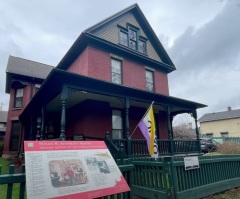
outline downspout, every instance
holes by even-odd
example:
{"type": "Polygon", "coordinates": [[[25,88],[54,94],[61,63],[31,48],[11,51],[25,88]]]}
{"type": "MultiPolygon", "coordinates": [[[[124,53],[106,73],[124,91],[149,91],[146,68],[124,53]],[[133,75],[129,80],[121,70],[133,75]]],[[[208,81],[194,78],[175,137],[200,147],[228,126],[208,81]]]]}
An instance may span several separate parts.
{"type": "Polygon", "coordinates": [[[22,150],[22,143],[23,141],[22,137],[23,133],[23,125],[21,121],[22,120],[19,120],[20,126],[20,130],[19,141],[18,148],[17,157],[19,157],[20,153],[22,150]]]}
{"type": "Polygon", "coordinates": [[[33,96],[33,84],[35,79],[36,78],[32,77],[32,80],[30,94],[30,102],[33,96]]]}

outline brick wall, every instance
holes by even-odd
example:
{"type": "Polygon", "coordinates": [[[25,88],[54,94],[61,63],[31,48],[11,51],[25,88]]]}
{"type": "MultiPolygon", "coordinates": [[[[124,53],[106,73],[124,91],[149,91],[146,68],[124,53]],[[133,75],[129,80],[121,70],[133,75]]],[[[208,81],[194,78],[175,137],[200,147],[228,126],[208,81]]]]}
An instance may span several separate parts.
{"type": "Polygon", "coordinates": [[[67,111],[66,136],[68,137],[72,137],[72,134],[77,133],[86,135],[96,137],[104,138],[105,136],[106,131],[111,131],[112,127],[111,119],[112,117],[112,113],[108,103],[97,101],[89,100],[87,100],[76,106],[67,111]]]}
{"type": "MultiPolygon", "coordinates": [[[[67,71],[87,76],[94,78],[111,82],[111,57],[110,53],[88,46],[75,61],[67,70],[67,71]]],[[[146,90],[145,75],[145,66],[135,62],[122,58],[121,57],[122,63],[122,69],[123,75],[122,77],[123,81],[123,85],[139,89],[146,90]]],[[[167,75],[155,69],[154,75],[155,81],[155,92],[160,94],[169,95],[168,83],[168,79],[167,75]]]]}
{"type": "Polygon", "coordinates": [[[23,91],[23,95],[22,108],[14,108],[15,93],[15,89],[11,89],[10,92],[10,99],[8,113],[6,131],[4,145],[4,154],[9,154],[9,149],[11,133],[11,129],[12,121],[14,121],[18,120],[19,115],[20,115],[29,102],[31,98],[31,93],[34,94],[35,92],[35,83],[31,84],[29,81],[28,85],[25,86],[23,91]],[[33,89],[32,91],[30,90],[33,89]]]}

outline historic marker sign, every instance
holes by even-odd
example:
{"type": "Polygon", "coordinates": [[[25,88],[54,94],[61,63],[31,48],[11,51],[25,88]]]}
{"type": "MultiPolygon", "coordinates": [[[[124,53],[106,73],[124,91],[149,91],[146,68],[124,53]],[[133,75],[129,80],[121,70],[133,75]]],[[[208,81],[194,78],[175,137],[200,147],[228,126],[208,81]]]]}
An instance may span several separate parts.
{"type": "Polygon", "coordinates": [[[194,157],[184,157],[184,160],[185,170],[195,169],[199,168],[199,161],[197,156],[192,156],[194,157]]]}
{"type": "Polygon", "coordinates": [[[37,199],[47,198],[64,199],[75,199],[84,198],[84,199],[100,197],[117,193],[125,192],[130,190],[128,185],[125,180],[110,153],[103,141],[24,141],[25,155],[26,172],[27,194],[27,198],[30,199],[32,198],[37,199]]]}

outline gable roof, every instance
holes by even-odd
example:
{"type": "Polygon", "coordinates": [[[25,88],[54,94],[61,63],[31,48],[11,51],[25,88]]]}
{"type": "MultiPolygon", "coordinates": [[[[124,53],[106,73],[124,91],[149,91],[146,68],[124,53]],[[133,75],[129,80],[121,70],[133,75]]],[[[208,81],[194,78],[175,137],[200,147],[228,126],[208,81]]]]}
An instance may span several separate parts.
{"type": "Polygon", "coordinates": [[[163,62],[164,63],[169,65],[174,69],[176,69],[172,61],[163,47],[161,43],[152,28],[148,21],[139,7],[138,4],[132,4],[134,5],[130,6],[123,10],[109,17],[89,28],[84,31],[88,32],[93,34],[101,30],[105,25],[106,27],[111,26],[111,22],[112,23],[120,22],[124,16],[130,13],[134,15],[134,16],[140,24],[139,23],[140,27],[144,30],[140,30],[147,39],[149,39],[154,48],[157,50],[156,52],[160,58],[163,62]]]}
{"type": "Polygon", "coordinates": [[[236,109],[236,110],[223,111],[223,112],[210,113],[204,114],[200,119],[199,117],[198,122],[203,122],[214,121],[228,119],[236,118],[240,118],[240,109],[236,109]]]}
{"type": "Polygon", "coordinates": [[[140,62],[145,65],[149,65],[155,69],[158,69],[167,73],[169,73],[177,69],[176,68],[165,50],[145,17],[137,4],[135,4],[113,15],[91,27],[82,32],[59,63],[56,68],[66,70],[77,58],[87,45],[91,45],[96,47],[102,49],[106,50],[112,53],[115,53],[130,59],[140,62]],[[140,53],[129,48],[125,48],[117,44],[108,41],[99,37],[93,33],[103,26],[108,26],[108,22],[109,23],[124,15],[128,13],[132,13],[137,20],[140,24],[151,43],[158,54],[160,55],[162,62],[151,59],[148,56],[144,56],[140,53]]]}
{"type": "Polygon", "coordinates": [[[43,80],[45,79],[54,67],[49,65],[33,61],[17,57],[11,56],[10,54],[6,70],[7,77],[6,80],[6,86],[5,90],[8,94],[10,90],[11,80],[13,76],[22,76],[26,77],[35,78],[43,80]]]}
{"type": "Polygon", "coordinates": [[[37,62],[21,58],[12,56],[9,56],[6,72],[9,73],[26,76],[31,77],[33,77],[41,79],[45,79],[53,68],[53,66],[52,66],[37,62]]]}
{"type": "Polygon", "coordinates": [[[6,111],[0,111],[0,123],[7,123],[7,118],[8,112],[6,111]]]}

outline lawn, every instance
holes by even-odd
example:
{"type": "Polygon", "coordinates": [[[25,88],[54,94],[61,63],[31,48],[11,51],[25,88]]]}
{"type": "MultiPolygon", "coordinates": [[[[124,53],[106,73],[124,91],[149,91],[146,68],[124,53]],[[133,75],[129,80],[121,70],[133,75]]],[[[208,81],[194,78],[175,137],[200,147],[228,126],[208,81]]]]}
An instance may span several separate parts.
{"type": "MultiPolygon", "coordinates": [[[[0,157],[1,173],[2,174],[7,174],[9,170],[9,166],[10,162],[0,157]]],[[[12,199],[19,199],[19,191],[20,185],[18,184],[14,184],[13,186],[12,199]]],[[[7,190],[7,185],[0,185],[0,197],[1,199],[5,199],[6,198],[7,190]]],[[[26,199],[26,196],[25,197],[26,199]]]]}

